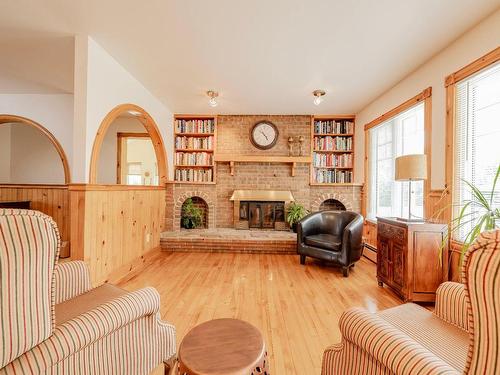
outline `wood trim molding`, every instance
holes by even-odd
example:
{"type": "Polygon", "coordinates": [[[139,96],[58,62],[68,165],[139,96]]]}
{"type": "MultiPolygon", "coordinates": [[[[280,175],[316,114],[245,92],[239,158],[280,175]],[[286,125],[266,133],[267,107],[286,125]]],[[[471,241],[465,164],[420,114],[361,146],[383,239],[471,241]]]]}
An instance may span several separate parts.
{"type": "Polygon", "coordinates": [[[69,185],[61,184],[25,184],[5,183],[1,183],[0,187],[5,188],[21,188],[42,189],[59,189],[64,190],[68,189],[69,185]]]}
{"type": "Polygon", "coordinates": [[[70,170],[68,160],[63,148],[59,142],[55,137],[50,131],[40,124],[32,120],[25,117],[15,115],[5,114],[0,114],[0,124],[13,123],[20,123],[25,124],[31,126],[39,131],[48,138],[55,148],[61,160],[63,166],[65,179],[65,184],[69,184],[71,180],[70,170]]]}
{"type": "Polygon", "coordinates": [[[445,78],[445,87],[455,84],[460,81],[474,74],[488,66],[500,60],[500,47],[497,48],[460,69],[453,73],[449,75],[445,78]]]}
{"type": "Polygon", "coordinates": [[[97,183],[97,178],[98,162],[101,148],[106,134],[109,127],[117,118],[125,113],[140,113],[135,118],[140,121],[151,138],[155,152],[157,160],[160,185],[166,184],[168,177],[167,156],[165,150],[164,144],[157,125],[151,115],[142,108],[134,104],[127,103],[119,105],[112,109],[105,117],[102,121],[96,134],[92,150],[89,177],[89,184],[93,185],[97,183]]]}
{"type": "Polygon", "coordinates": [[[396,107],[385,113],[372,121],[368,123],[364,126],[365,131],[376,126],[390,118],[391,118],[406,110],[432,95],[432,87],[428,87],[420,93],[396,107]]]}
{"type": "Polygon", "coordinates": [[[368,203],[370,196],[370,180],[369,155],[370,134],[368,130],[374,127],[423,101],[424,103],[424,152],[427,156],[427,172],[428,178],[424,182],[424,217],[428,217],[431,212],[429,205],[429,201],[428,197],[431,190],[431,174],[432,134],[432,87],[428,87],[414,97],[385,113],[369,123],[365,125],[364,166],[364,190],[362,206],[364,211],[364,216],[367,217],[368,203]]]}
{"type": "Polygon", "coordinates": [[[70,184],[67,188],[71,191],[123,191],[144,190],[148,190],[152,191],[157,190],[164,190],[166,189],[164,185],[157,186],[153,185],[115,185],[111,184],[107,185],[101,184],[70,184]]]}

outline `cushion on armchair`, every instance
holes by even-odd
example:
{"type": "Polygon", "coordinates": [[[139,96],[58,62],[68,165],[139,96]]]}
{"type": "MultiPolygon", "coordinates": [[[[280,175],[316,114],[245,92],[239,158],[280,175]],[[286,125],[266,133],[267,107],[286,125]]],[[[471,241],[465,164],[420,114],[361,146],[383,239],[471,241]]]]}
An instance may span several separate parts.
{"type": "Polygon", "coordinates": [[[307,245],[337,252],[341,250],[342,241],[342,237],[329,234],[317,234],[315,235],[305,236],[304,243],[307,245]]]}

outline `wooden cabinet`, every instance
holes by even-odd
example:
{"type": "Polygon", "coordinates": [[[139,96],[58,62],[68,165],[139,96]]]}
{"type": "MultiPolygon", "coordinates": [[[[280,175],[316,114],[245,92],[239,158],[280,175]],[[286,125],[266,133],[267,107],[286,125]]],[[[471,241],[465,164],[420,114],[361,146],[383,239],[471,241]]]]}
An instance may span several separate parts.
{"type": "Polygon", "coordinates": [[[398,220],[394,218],[377,218],[377,279],[380,286],[385,284],[392,288],[405,302],[410,301],[431,302],[435,300],[435,291],[442,282],[447,280],[447,264],[448,252],[444,250],[442,260],[440,256],[440,246],[447,232],[447,225],[440,223],[418,222],[407,222],[398,220]]]}

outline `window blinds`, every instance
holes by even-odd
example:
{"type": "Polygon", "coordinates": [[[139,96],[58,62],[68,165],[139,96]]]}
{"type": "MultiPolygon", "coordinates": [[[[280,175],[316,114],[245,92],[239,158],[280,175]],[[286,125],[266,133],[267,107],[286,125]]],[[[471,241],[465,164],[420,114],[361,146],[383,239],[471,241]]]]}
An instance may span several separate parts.
{"type": "MultiPolygon", "coordinates": [[[[453,187],[454,207],[454,218],[457,216],[465,200],[469,200],[473,198],[467,185],[464,180],[469,182],[476,186],[487,198],[492,198],[493,206],[500,207],[500,185],[491,197],[491,189],[495,173],[500,161],[500,62],[456,84],[456,92],[455,103],[456,107],[455,124],[454,175],[453,187]]],[[[454,233],[454,238],[462,241],[474,223],[474,219],[479,213],[479,207],[472,204],[469,213],[470,223],[462,227],[454,233]]]]}

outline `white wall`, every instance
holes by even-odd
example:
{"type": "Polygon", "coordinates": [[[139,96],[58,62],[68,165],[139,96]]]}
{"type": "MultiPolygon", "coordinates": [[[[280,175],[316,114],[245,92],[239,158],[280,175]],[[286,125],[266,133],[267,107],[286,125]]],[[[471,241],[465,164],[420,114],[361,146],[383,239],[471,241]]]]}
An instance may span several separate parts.
{"type": "Polygon", "coordinates": [[[430,86],[432,87],[432,128],[431,189],[444,189],[445,179],[445,123],[446,111],[445,104],[446,100],[444,82],[445,77],[450,74],[496,48],[500,45],[500,9],[467,32],[446,48],[381,96],[356,114],[356,158],[355,162],[356,174],[355,178],[356,182],[363,182],[364,176],[363,166],[364,156],[364,125],[430,86]]]}
{"type": "Polygon", "coordinates": [[[2,124],[0,127],[0,183],[10,183],[11,181],[10,171],[11,161],[11,128],[10,124],[2,124]]]}
{"type": "MultiPolygon", "coordinates": [[[[133,103],[143,108],[152,116],[156,123],[165,144],[170,179],[173,175],[172,155],[173,151],[173,124],[172,113],[135,78],[99,45],[93,39],[88,38],[86,81],[86,104],[82,98],[74,105],[86,105],[85,155],[86,153],[85,177],[88,182],[91,152],[97,131],[104,117],[117,105],[127,103],[133,103]]],[[[81,58],[85,53],[80,51],[77,58],[81,58]]],[[[78,88],[75,84],[75,90],[85,85],[81,84],[78,88]]],[[[79,69],[75,69],[76,74],[80,74],[79,69]]],[[[75,107],[75,113],[79,112],[75,107]]]]}
{"type": "MultiPolygon", "coordinates": [[[[30,119],[40,124],[52,133],[62,146],[66,154],[71,169],[73,134],[73,95],[69,94],[0,94],[0,113],[4,114],[19,115],[30,119]]],[[[18,181],[12,181],[17,183],[18,181]]]]}
{"type": "Polygon", "coordinates": [[[102,184],[116,184],[117,176],[116,177],[117,167],[117,132],[125,132],[144,133],[147,131],[144,127],[138,120],[131,118],[119,118],[111,124],[105,136],[102,146],[98,164],[97,183],[102,184]]]}
{"type": "Polygon", "coordinates": [[[15,123],[10,125],[11,129],[10,183],[65,184],[64,168],[58,153],[51,141],[42,133],[29,125],[15,123]]]}

